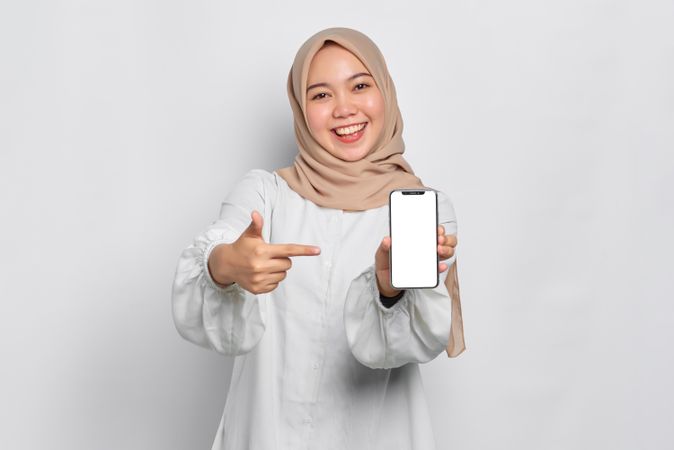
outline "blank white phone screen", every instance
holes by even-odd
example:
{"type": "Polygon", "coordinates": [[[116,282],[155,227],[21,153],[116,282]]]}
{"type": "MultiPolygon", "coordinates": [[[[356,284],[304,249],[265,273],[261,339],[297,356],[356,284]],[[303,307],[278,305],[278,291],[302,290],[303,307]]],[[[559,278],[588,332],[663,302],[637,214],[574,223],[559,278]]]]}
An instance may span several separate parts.
{"type": "Polygon", "coordinates": [[[437,193],[433,190],[392,190],[389,203],[390,223],[391,249],[390,255],[392,284],[395,289],[410,288],[431,288],[438,285],[437,224],[437,193]]]}

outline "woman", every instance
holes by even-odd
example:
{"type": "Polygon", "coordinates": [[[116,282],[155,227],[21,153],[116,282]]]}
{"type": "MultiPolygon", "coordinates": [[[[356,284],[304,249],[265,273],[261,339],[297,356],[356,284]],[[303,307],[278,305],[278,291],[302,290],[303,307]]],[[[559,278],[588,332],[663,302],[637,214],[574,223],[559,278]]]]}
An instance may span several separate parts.
{"type": "Polygon", "coordinates": [[[444,350],[453,357],[464,349],[454,257],[456,221],[451,201],[439,191],[438,251],[442,283],[437,288],[396,291],[389,283],[388,195],[392,189],[424,186],[403,158],[402,123],[393,84],[377,46],[363,34],[347,28],[331,28],[313,35],[299,50],[288,77],[288,93],[293,111],[299,152],[292,166],[275,171],[253,170],[246,174],[224,200],[219,217],[180,257],[173,288],[173,314],[178,331],[185,339],[235,358],[229,393],[213,449],[351,449],[433,449],[434,442],[418,364],[432,360],[444,350]]]}

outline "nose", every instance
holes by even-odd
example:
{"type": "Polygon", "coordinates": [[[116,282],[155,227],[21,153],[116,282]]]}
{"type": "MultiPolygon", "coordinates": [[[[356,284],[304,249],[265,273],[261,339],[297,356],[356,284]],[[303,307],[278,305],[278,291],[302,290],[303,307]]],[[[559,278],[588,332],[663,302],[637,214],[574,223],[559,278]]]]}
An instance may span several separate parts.
{"type": "Polygon", "coordinates": [[[341,95],[336,98],[335,106],[333,110],[333,117],[336,118],[348,117],[357,113],[358,109],[352,98],[348,95],[341,95]]]}

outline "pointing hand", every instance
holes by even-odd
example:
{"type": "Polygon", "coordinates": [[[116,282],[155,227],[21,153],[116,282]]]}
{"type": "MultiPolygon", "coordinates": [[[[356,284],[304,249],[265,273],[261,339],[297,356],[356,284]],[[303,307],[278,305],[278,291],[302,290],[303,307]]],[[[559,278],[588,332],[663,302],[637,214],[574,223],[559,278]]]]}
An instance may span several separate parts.
{"type": "Polygon", "coordinates": [[[315,246],[296,244],[270,244],[264,241],[262,236],[263,218],[255,209],[251,214],[252,221],[236,241],[229,245],[218,245],[211,253],[209,260],[209,267],[214,280],[219,283],[224,284],[235,282],[244,289],[254,294],[266,293],[274,290],[283,279],[287,276],[286,272],[292,267],[291,256],[314,256],[320,254],[320,248],[315,246]]]}

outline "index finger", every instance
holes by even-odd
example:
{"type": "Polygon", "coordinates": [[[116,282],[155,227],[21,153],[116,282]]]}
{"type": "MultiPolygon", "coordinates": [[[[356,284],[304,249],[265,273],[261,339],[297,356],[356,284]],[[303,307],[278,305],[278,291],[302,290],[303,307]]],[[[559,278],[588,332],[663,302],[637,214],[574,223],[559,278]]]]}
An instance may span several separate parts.
{"type": "Polygon", "coordinates": [[[306,245],[298,244],[269,244],[270,253],[272,257],[279,257],[302,256],[315,256],[320,254],[320,248],[315,246],[306,245]]]}

